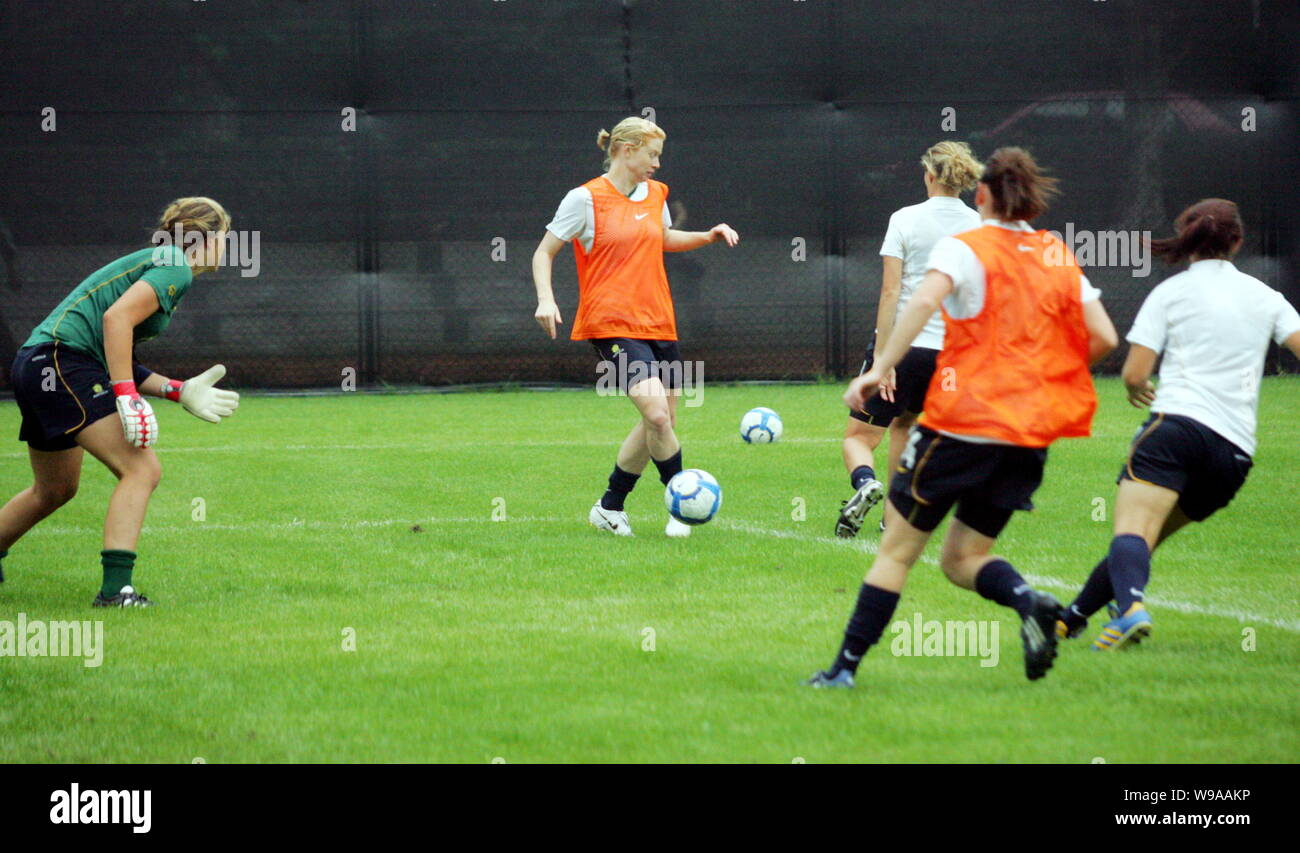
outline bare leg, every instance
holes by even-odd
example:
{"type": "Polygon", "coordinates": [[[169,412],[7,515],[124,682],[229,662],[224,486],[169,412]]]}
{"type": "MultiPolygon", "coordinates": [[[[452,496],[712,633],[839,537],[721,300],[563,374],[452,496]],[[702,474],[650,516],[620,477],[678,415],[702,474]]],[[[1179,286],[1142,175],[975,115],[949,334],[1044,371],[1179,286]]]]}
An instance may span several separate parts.
{"type": "Polygon", "coordinates": [[[885,434],[885,429],[879,426],[868,424],[855,418],[850,417],[846,426],[842,447],[843,458],[846,470],[850,474],[857,468],[864,465],[870,466],[874,469],[874,451],[881,442],[885,434]]]}
{"type": "Polygon", "coordinates": [[[0,511],[0,550],[7,550],[36,524],[72,499],[77,493],[84,451],[79,447],[61,451],[47,452],[29,449],[30,462],[34,477],[33,485],[14,496],[0,511]]]}
{"type": "Polygon", "coordinates": [[[152,448],[135,448],[126,441],[119,418],[111,415],[102,419],[83,430],[77,437],[78,443],[109,468],[119,481],[110,499],[104,530],[104,549],[134,551],[147,509],[149,499],[161,479],[161,466],[152,448]]]}

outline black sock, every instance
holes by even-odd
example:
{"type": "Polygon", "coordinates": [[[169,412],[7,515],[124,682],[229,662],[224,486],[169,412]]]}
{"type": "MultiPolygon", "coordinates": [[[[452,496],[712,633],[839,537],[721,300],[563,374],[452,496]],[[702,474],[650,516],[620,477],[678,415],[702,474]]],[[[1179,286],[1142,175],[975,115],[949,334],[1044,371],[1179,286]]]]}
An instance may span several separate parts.
{"type": "Polygon", "coordinates": [[[8,550],[0,550],[0,583],[4,583],[4,578],[2,566],[2,562],[4,558],[8,556],[8,550]]]}
{"type": "Polygon", "coordinates": [[[659,471],[661,482],[666,485],[674,476],[683,470],[682,455],[682,451],[680,447],[674,455],[663,460],[652,460],[659,471]]]}
{"type": "Polygon", "coordinates": [[[1092,571],[1081,590],[1071,604],[1066,608],[1063,619],[1071,630],[1082,625],[1089,617],[1103,608],[1114,596],[1108,565],[1108,558],[1103,558],[1092,571]]]}
{"type": "Polygon", "coordinates": [[[616,464],[609,478],[609,487],[602,497],[600,503],[603,509],[614,511],[623,511],[625,499],[635,486],[640,476],[639,474],[632,474],[622,469],[616,464]]]}
{"type": "Polygon", "coordinates": [[[867,481],[875,478],[875,472],[871,465],[862,465],[853,469],[850,475],[851,485],[855,491],[860,488],[867,481]]]}
{"type": "Polygon", "coordinates": [[[833,676],[846,669],[851,673],[856,673],[859,664],[869,647],[878,641],[892,616],[899,600],[899,593],[891,592],[864,582],[861,586],[854,611],[847,624],[841,649],[827,673],[833,676]]]}
{"type": "Polygon", "coordinates": [[[1134,602],[1143,600],[1144,589],[1149,579],[1150,569],[1150,550],[1144,538],[1134,534],[1124,534],[1113,538],[1107,559],[1111,584],[1114,592],[1114,597],[1121,615],[1125,614],[1134,602]]]}
{"type": "Polygon", "coordinates": [[[1032,588],[1006,560],[996,559],[982,566],[975,579],[975,591],[984,598],[1014,609],[1024,618],[1033,604],[1032,588]]]}
{"type": "Polygon", "coordinates": [[[101,559],[103,570],[103,583],[101,589],[101,595],[105,598],[110,598],[118,594],[124,586],[131,585],[134,562],[137,556],[135,552],[126,550],[110,550],[101,551],[101,559]]]}

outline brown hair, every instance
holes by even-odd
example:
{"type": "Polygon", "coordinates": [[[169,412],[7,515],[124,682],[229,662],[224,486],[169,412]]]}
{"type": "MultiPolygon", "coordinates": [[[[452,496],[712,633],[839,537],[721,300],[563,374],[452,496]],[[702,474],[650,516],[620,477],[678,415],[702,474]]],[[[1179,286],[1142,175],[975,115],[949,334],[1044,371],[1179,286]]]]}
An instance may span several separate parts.
{"type": "MultiPolygon", "coordinates": [[[[203,234],[206,246],[207,238],[230,230],[232,221],[228,213],[218,202],[206,197],[186,197],[174,200],[166,207],[160,217],[154,236],[154,242],[158,244],[172,244],[184,249],[187,242],[186,237],[195,232],[203,234]]],[[[216,267],[198,266],[192,269],[196,273],[214,271],[216,267]]]]}
{"type": "Polygon", "coordinates": [[[1235,202],[1224,199],[1213,198],[1201,200],[1182,211],[1174,222],[1176,236],[1151,241],[1151,248],[1154,254],[1173,265],[1193,256],[1205,259],[1226,259],[1231,257],[1240,240],[1244,238],[1244,225],[1235,202]]]}
{"type": "Polygon", "coordinates": [[[667,134],[654,123],[644,118],[633,116],[621,120],[614,128],[612,132],[602,129],[597,134],[597,146],[607,154],[604,160],[604,169],[609,169],[616,146],[623,145],[633,148],[638,148],[652,138],[665,139],[667,134]]]}
{"type": "Polygon", "coordinates": [[[986,163],[980,182],[987,185],[992,195],[993,211],[997,217],[1005,221],[1032,220],[1047,209],[1049,200],[1060,194],[1057,188],[1058,179],[1045,175],[1027,150],[1017,147],[1005,147],[995,150],[986,163]]]}
{"type": "Polygon", "coordinates": [[[948,189],[959,192],[967,191],[974,188],[982,175],[983,167],[974,157],[969,145],[955,140],[945,140],[929,148],[920,160],[922,164],[938,183],[948,189]]]}

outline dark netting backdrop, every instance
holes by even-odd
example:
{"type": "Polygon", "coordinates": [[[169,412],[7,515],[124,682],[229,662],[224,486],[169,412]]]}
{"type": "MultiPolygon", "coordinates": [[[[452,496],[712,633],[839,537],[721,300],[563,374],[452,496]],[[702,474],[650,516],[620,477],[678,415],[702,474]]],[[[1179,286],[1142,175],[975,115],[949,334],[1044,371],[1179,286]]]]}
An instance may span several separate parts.
{"type": "MultiPolygon", "coordinates": [[[[802,379],[855,372],[872,329],[881,275],[879,248],[891,211],[924,200],[919,156],[941,138],[966,139],[981,158],[1000,145],[1025,145],[1061,179],[1062,197],[1036,225],[1075,235],[1167,234],[1178,210],[1201,197],[1223,196],[1239,202],[1249,233],[1237,265],[1299,300],[1300,241],[1291,207],[1300,176],[1296,143],[1300,10],[1293,1],[976,0],[936,3],[883,0],[355,0],[70,0],[56,3],[0,2],[0,294],[0,366],[69,289],[102,264],[147,244],[155,217],[174,196],[209,195],[227,206],[241,235],[257,232],[256,276],[231,266],[197,280],[166,336],[140,347],[140,360],[182,376],[222,360],[237,387],[337,388],[352,370],[361,386],[592,381],[595,358],[588,344],[546,340],[533,320],[532,253],[564,192],[601,172],[595,134],[629,114],[653,117],[668,133],[661,172],[679,228],[702,231],[723,220],[741,232],[742,245],[666,256],[685,355],[704,360],[711,379],[802,379]]],[[[1167,269],[1129,254],[1094,258],[1087,269],[1122,331],[1167,269]]],[[[572,252],[566,248],[556,263],[555,286],[568,331],[578,300],[572,252]]],[[[1270,369],[1295,370],[1294,360],[1272,349],[1270,369]]]]}

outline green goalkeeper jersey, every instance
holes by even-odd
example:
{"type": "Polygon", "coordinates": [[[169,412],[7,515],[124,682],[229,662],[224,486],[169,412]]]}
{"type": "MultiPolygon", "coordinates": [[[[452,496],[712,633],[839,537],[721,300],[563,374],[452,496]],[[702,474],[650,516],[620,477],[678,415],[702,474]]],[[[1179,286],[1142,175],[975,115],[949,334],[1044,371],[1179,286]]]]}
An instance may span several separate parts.
{"type": "Polygon", "coordinates": [[[107,367],[103,337],[103,315],[136,281],[146,281],[155,290],[160,308],[134,328],[134,341],[138,343],[155,337],[164,331],[192,280],[192,273],[180,247],[168,245],[143,249],[118,259],[91,274],[68,295],[31,334],[24,347],[56,342],[96,358],[107,367]]]}

